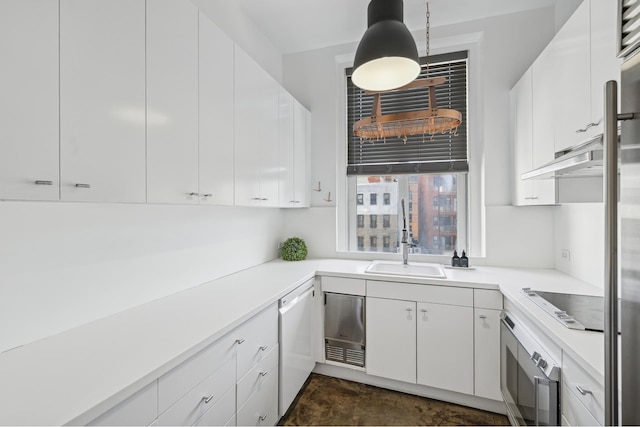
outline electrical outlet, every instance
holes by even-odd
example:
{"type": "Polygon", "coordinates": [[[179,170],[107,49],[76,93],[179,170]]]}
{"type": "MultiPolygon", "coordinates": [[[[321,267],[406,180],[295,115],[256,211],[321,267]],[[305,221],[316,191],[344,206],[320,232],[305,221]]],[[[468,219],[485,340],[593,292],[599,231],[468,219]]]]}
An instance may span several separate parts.
{"type": "Polygon", "coordinates": [[[561,252],[561,257],[566,261],[570,261],[570,251],[567,249],[562,249],[561,252]]]}

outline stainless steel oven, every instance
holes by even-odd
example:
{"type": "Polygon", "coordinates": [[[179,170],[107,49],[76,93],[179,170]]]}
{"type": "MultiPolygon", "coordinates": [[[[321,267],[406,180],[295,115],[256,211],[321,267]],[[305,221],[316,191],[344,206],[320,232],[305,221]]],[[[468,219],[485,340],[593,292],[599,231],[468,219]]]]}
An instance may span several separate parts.
{"type": "Polygon", "coordinates": [[[559,393],[560,367],[529,330],[511,313],[503,312],[501,326],[501,391],[506,404],[509,418],[513,425],[559,425],[559,393]]]}

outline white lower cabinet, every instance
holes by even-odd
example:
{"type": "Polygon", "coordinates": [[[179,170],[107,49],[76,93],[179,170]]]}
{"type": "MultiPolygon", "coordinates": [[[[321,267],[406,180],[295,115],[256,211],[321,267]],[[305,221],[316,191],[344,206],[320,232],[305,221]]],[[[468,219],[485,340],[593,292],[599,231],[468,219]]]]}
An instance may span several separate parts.
{"type": "Polygon", "coordinates": [[[474,390],[473,308],[461,306],[418,302],[417,306],[418,310],[417,333],[417,383],[423,385],[469,394],[473,394],[474,390]]]}
{"type": "Polygon", "coordinates": [[[388,378],[416,384],[416,302],[412,301],[396,300],[366,297],[366,370],[367,374],[388,378]]]}
{"type": "Polygon", "coordinates": [[[204,414],[213,408],[218,402],[228,389],[233,388],[235,381],[235,360],[228,361],[213,374],[208,377],[194,388],[166,411],[158,418],[159,425],[192,425],[204,414]]]}
{"type": "Polygon", "coordinates": [[[271,426],[276,424],[278,420],[278,375],[268,375],[265,382],[261,385],[260,389],[250,396],[243,406],[237,411],[237,425],[244,426],[261,426],[266,425],[271,426]]]}
{"type": "Polygon", "coordinates": [[[366,281],[366,370],[367,374],[500,401],[500,342],[499,327],[502,298],[500,291],[376,281],[366,281]]]}
{"type": "Polygon", "coordinates": [[[158,392],[158,382],[154,381],[148,385],[92,421],[87,425],[110,426],[136,426],[141,425],[146,426],[153,422],[157,415],[158,411],[158,404],[157,400],[158,392]]]}
{"type": "Polygon", "coordinates": [[[236,391],[235,387],[231,387],[222,395],[215,405],[208,410],[198,419],[194,425],[201,426],[209,426],[236,425],[236,391]]]}
{"type": "Polygon", "coordinates": [[[594,378],[581,367],[579,363],[574,360],[564,352],[563,354],[562,367],[562,382],[563,386],[562,393],[562,413],[571,425],[601,425],[604,423],[605,408],[605,399],[603,383],[603,378],[599,381],[594,378]],[[586,422],[593,420],[587,424],[586,422]]]}
{"type": "Polygon", "coordinates": [[[474,395],[495,400],[502,400],[500,389],[500,318],[501,310],[493,309],[474,308],[474,395]]]}

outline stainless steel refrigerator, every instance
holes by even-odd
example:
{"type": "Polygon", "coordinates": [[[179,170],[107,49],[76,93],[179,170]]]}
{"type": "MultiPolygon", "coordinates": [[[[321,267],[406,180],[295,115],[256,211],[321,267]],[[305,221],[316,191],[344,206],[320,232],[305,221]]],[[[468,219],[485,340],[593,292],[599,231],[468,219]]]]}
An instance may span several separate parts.
{"type": "Polygon", "coordinates": [[[604,161],[606,238],[605,248],[607,256],[606,264],[607,286],[605,290],[605,392],[606,396],[605,421],[606,425],[640,425],[640,311],[640,53],[626,58],[622,67],[620,88],[621,106],[617,112],[617,82],[608,82],[605,87],[605,114],[604,161]],[[617,324],[617,298],[621,297],[621,325],[617,324]],[[620,135],[618,144],[618,128],[620,135]],[[620,281],[618,286],[618,270],[620,281]]]}

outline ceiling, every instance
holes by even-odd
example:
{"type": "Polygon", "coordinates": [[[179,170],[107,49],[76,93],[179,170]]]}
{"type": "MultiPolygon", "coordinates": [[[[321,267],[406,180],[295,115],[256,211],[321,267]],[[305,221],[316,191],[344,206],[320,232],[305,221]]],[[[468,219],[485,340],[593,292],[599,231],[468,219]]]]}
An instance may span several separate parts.
{"type": "MultiPolygon", "coordinates": [[[[366,29],[366,11],[369,0],[236,0],[258,27],[283,54],[287,54],[358,41],[366,29]]],[[[432,27],[464,22],[477,19],[552,6],[562,0],[430,0],[429,5],[432,27]]],[[[424,29],[426,24],[426,0],[404,0],[405,25],[412,31],[424,29]]]]}

